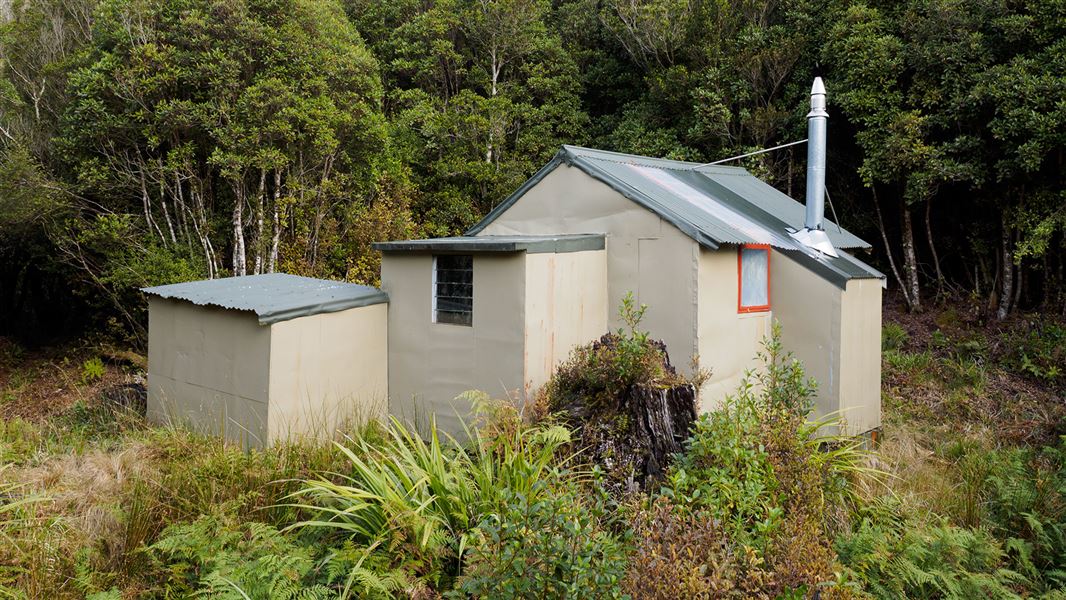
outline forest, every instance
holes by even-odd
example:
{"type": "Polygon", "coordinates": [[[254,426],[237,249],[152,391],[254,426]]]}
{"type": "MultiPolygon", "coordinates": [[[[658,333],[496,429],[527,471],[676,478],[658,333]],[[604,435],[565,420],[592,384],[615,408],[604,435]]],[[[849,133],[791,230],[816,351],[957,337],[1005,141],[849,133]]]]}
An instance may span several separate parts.
{"type": "Polygon", "coordinates": [[[0,598],[55,599],[209,598],[230,600],[558,598],[563,599],[1066,599],[1066,5],[1058,0],[0,0],[0,598]],[[326,439],[294,437],[257,450],[146,416],[146,286],[275,271],[376,285],[381,277],[376,241],[462,234],[567,144],[705,163],[783,146],[734,161],[798,200],[804,196],[808,97],[813,77],[823,77],[828,93],[828,216],[872,245],[861,257],[887,274],[880,345],[880,428],[859,437],[838,435],[841,415],[814,416],[819,383],[785,350],[780,323],[772,324],[743,380],[719,405],[700,413],[697,397],[708,372],[676,366],[630,293],[617,309],[621,327],[574,349],[525,404],[472,391],[460,397],[474,408],[458,440],[428,422],[352,421],[326,439]],[[680,416],[658,437],[644,437],[648,402],[668,397],[680,416]]]}
{"type": "MultiPolygon", "coordinates": [[[[1061,1],[923,0],[892,2],[841,0],[511,0],[376,1],[368,0],[16,0],[3,6],[0,61],[0,330],[35,343],[93,331],[143,344],[145,320],[137,287],[200,278],[279,271],[374,284],[379,262],[369,243],[390,238],[458,234],[502,200],[566,143],[703,163],[803,139],[809,81],[819,75],[827,82],[830,107],[828,189],[836,219],[874,245],[868,260],[888,274],[891,291],[913,312],[948,298],[968,297],[1001,319],[1018,309],[1066,310],[1066,185],[1066,6],[1061,1]]],[[[799,145],[730,163],[745,167],[794,197],[803,195],[805,150],[799,145]]]]}

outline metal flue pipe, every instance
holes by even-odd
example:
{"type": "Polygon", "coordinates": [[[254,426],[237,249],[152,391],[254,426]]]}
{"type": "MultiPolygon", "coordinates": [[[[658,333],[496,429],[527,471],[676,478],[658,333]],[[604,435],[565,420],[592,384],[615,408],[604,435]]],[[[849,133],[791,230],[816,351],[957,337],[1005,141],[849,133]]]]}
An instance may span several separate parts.
{"type": "Polygon", "coordinates": [[[808,132],[806,186],[806,202],[805,227],[809,230],[822,230],[824,221],[825,176],[826,168],[826,135],[828,115],[826,108],[826,94],[822,78],[816,77],[811,88],[810,109],[808,116],[808,132]]]}

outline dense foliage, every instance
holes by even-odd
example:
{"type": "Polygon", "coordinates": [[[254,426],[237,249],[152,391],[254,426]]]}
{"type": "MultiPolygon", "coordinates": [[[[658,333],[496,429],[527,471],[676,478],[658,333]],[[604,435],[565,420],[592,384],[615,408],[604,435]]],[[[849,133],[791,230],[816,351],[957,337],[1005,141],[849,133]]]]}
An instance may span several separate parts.
{"type": "MultiPolygon", "coordinates": [[[[277,270],[374,283],[379,275],[370,242],[390,237],[457,234],[498,203],[566,142],[703,162],[803,138],[808,86],[813,75],[825,76],[830,93],[829,189],[841,222],[875,244],[874,258],[911,308],[921,308],[923,295],[969,292],[1002,317],[1017,307],[1066,307],[1062,157],[1066,146],[1066,8],[1056,0],[1009,2],[1002,0],[796,0],[708,2],[701,0],[450,0],[439,2],[352,0],[28,0],[10,3],[0,17],[0,320],[7,331],[38,339],[80,328],[139,336],[144,325],[134,288],[150,283],[277,270]]],[[[738,162],[796,197],[802,196],[805,153],[795,146],[738,162]]]]}

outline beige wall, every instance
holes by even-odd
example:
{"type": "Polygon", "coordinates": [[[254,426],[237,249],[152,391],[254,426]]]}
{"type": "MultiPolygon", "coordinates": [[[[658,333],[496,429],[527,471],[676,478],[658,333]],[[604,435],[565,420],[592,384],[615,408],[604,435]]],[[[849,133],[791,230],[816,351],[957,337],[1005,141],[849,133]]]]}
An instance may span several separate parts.
{"type": "Polygon", "coordinates": [[[187,302],[157,298],[149,298],[148,419],[163,424],[180,423],[204,433],[222,435],[228,440],[248,446],[264,444],[267,437],[268,378],[270,355],[270,328],[260,325],[252,313],[197,306],[187,302]]]}
{"type": "MultiPolygon", "coordinates": [[[[718,250],[701,249],[699,263],[699,307],[698,320],[699,342],[699,360],[701,368],[711,369],[711,376],[701,389],[701,410],[708,411],[717,408],[726,397],[735,393],[746,372],[758,366],[755,355],[763,338],[770,333],[771,312],[738,313],[738,280],[737,247],[724,246],[718,250]]],[[[777,296],[776,280],[771,280],[771,308],[776,310],[777,296]]],[[[773,270],[776,256],[771,256],[771,266],[773,270]]]]}
{"type": "Polygon", "coordinates": [[[881,329],[882,307],[882,281],[877,279],[849,280],[842,301],[841,334],[840,406],[849,434],[860,434],[881,426],[881,329]]]}
{"type": "Polygon", "coordinates": [[[385,253],[382,262],[382,287],[390,296],[388,338],[390,413],[423,428],[434,414],[441,429],[458,435],[462,429],[459,418],[469,416],[470,405],[454,399],[464,392],[475,388],[498,398],[521,392],[524,386],[524,354],[525,254],[473,254],[473,326],[432,323],[432,255],[428,253],[385,253]]]}
{"type": "Polygon", "coordinates": [[[568,358],[574,347],[598,338],[606,332],[608,311],[606,254],[603,250],[581,252],[528,254],[526,258],[525,353],[525,395],[530,398],[550,378],[556,366],[568,358]]]}
{"type": "Polygon", "coordinates": [[[621,325],[617,314],[622,298],[631,290],[639,301],[650,306],[641,327],[654,337],[665,341],[675,365],[687,371],[697,347],[696,325],[698,244],[652,212],[627,198],[576,168],[562,165],[549,174],[478,235],[600,233],[606,234],[608,308],[609,326],[615,328],[621,325]]]}
{"type": "Polygon", "coordinates": [[[818,383],[815,415],[819,417],[839,412],[841,307],[843,290],[831,283],[815,275],[783,253],[774,250],[771,265],[772,304],[774,316],[782,325],[782,344],[803,364],[808,377],[813,377],[818,383]]]}
{"type": "Polygon", "coordinates": [[[339,427],[385,416],[387,409],[388,387],[387,322],[388,305],[384,303],[335,312],[307,316],[271,324],[269,386],[269,430],[270,442],[302,435],[331,438],[339,427]]]}

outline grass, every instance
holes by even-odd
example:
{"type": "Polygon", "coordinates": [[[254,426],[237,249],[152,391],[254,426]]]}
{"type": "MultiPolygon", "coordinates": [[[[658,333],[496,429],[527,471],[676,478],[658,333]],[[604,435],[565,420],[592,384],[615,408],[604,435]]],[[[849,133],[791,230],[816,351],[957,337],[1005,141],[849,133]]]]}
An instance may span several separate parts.
{"type": "MultiPolygon", "coordinates": [[[[555,450],[562,430],[527,428],[514,412],[498,408],[476,443],[465,449],[430,435],[428,442],[398,426],[352,429],[340,447],[324,442],[293,442],[251,452],[177,428],[148,426],[138,414],[99,399],[107,388],[137,375],[105,361],[103,374],[84,354],[43,356],[7,346],[0,353],[0,559],[0,597],[84,598],[113,591],[124,597],[182,597],[204,591],[223,597],[326,597],[346,587],[423,597],[456,584],[483,591],[504,581],[517,585],[516,569],[539,567],[539,578],[569,567],[526,552],[583,542],[588,560],[600,560],[608,589],[623,564],[631,527],[646,528],[654,541],[635,556],[657,569],[660,548],[723,561],[721,583],[731,577],[756,587],[755,574],[801,572],[807,547],[841,580],[825,590],[829,596],[857,587],[876,596],[948,597],[1051,594],[1066,583],[1066,479],[1062,391],[1054,384],[1059,353],[1041,346],[1026,323],[1002,330],[953,314],[905,315],[888,311],[884,335],[884,422],[880,445],[869,464],[835,480],[841,485],[816,492],[847,495],[816,515],[779,516],[776,505],[816,491],[806,483],[832,465],[788,460],[789,452],[822,456],[754,423],[743,434],[705,434],[704,455],[738,457],[732,471],[691,456],[691,466],[723,477],[721,487],[701,489],[703,480],[674,472],[672,483],[707,502],[756,479],[729,474],[753,468],[744,451],[759,457],[765,487],[747,519],[730,521],[737,511],[714,500],[709,507],[677,497],[669,507],[644,508],[597,497],[591,478],[571,472],[555,450]],[[462,584],[460,564],[467,555],[479,577],[462,584]],[[1013,339],[1022,340],[1029,365],[1014,356],[1013,339]],[[537,524],[536,542],[524,543],[530,524],[537,524]],[[728,556],[706,550],[707,542],[728,550],[728,556]],[[569,526],[583,532],[580,540],[565,537],[569,526]],[[52,402],[55,407],[33,411],[32,402],[52,402]],[[742,546],[749,532],[762,542],[742,546]],[[867,477],[871,469],[888,477],[867,477]]],[[[625,580],[632,589],[678,590],[629,573],[625,580]]]]}

